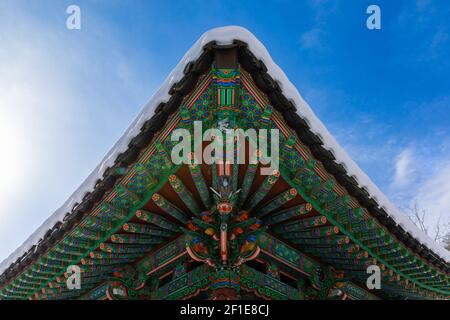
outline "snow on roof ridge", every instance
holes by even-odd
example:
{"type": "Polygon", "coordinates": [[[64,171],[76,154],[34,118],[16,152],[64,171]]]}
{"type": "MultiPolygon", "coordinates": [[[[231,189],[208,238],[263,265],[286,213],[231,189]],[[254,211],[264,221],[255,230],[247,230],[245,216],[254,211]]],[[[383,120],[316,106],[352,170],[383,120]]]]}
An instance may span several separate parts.
{"type": "Polygon", "coordinates": [[[99,164],[79,187],[60,208],[53,213],[26,241],[0,264],[0,274],[4,272],[7,268],[43,238],[46,232],[58,222],[63,220],[67,212],[71,212],[74,205],[81,202],[85,194],[93,190],[97,180],[101,179],[106,168],[113,166],[117,156],[126,150],[131,139],[137,135],[145,121],[152,117],[155,109],[160,103],[169,101],[169,90],[174,84],[183,78],[185,66],[190,62],[199,58],[206,44],[213,41],[220,45],[232,44],[235,39],[245,42],[252,53],[265,64],[269,73],[275,81],[281,84],[282,91],[286,98],[292,100],[297,108],[298,114],[309,122],[312,131],[323,138],[324,147],[333,152],[337,162],[344,163],[349,175],[355,176],[360,186],[365,188],[369,191],[370,195],[378,200],[380,205],[394,220],[398,224],[418,240],[450,264],[450,252],[445,249],[435,242],[423,232],[403,213],[394,205],[388,199],[371,180],[347,154],[314,113],[311,108],[299,93],[295,86],[290,82],[286,75],[277,64],[275,64],[265,46],[248,30],[239,26],[226,26],[212,29],[204,33],[187,52],[165,80],[163,84],[149,100],[121,138],[116,143],[99,164]]]}

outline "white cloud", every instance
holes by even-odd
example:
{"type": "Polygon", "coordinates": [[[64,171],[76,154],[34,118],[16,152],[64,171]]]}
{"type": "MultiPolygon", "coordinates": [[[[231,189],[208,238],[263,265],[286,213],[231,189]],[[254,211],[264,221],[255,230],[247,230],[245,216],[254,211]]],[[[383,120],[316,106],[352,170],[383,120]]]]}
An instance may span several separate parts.
{"type": "Polygon", "coordinates": [[[413,152],[411,148],[406,148],[400,152],[396,158],[395,165],[395,173],[393,182],[396,187],[402,187],[410,183],[413,178],[415,171],[415,165],[413,156],[413,152]]]}
{"type": "Polygon", "coordinates": [[[300,41],[301,41],[301,45],[302,49],[318,49],[322,48],[321,39],[321,31],[318,29],[312,29],[302,34],[300,41]]]}
{"type": "Polygon", "coordinates": [[[416,8],[420,11],[421,11],[427,7],[431,4],[431,0],[417,0],[416,3],[416,8]]]}
{"type": "Polygon", "coordinates": [[[415,5],[405,4],[398,16],[398,31],[396,35],[400,38],[393,40],[400,43],[406,40],[414,42],[414,47],[407,45],[399,46],[397,50],[400,54],[399,62],[407,64],[421,62],[429,62],[435,60],[439,62],[437,66],[448,65],[447,58],[449,51],[448,40],[449,42],[448,17],[450,11],[443,6],[429,0],[417,0],[415,5]]]}
{"type": "Polygon", "coordinates": [[[315,18],[318,23],[321,19],[324,19],[331,15],[336,14],[338,10],[339,2],[340,1],[334,0],[310,0],[310,4],[313,9],[314,9],[316,14],[315,18]]]}
{"type": "Polygon", "coordinates": [[[448,41],[449,37],[448,33],[444,30],[442,29],[438,29],[440,30],[437,30],[432,39],[430,45],[431,49],[435,49],[442,45],[445,45],[448,41]]]}
{"type": "Polygon", "coordinates": [[[314,13],[314,26],[309,30],[305,32],[301,35],[300,40],[301,48],[305,50],[311,50],[309,49],[319,50],[323,50],[326,48],[324,40],[323,40],[327,34],[325,30],[328,30],[328,17],[337,13],[339,4],[337,0],[310,0],[309,4],[312,9],[314,13]]]}
{"type": "MultiPolygon", "coordinates": [[[[393,202],[406,214],[412,214],[411,210],[417,202],[419,210],[425,210],[425,225],[430,236],[434,238],[438,221],[442,231],[446,230],[446,226],[450,223],[450,140],[447,129],[435,130],[412,141],[390,133],[388,124],[366,117],[360,117],[360,121],[355,121],[352,126],[342,125],[339,121],[331,125],[332,131],[345,148],[352,156],[393,202]],[[369,132],[370,127],[375,131],[369,132]],[[384,140],[382,148],[380,142],[384,140]]],[[[428,112],[433,109],[428,102],[428,112]]]]}
{"type": "Polygon", "coordinates": [[[434,238],[436,234],[437,224],[443,232],[449,231],[448,227],[450,223],[450,155],[446,152],[440,153],[441,146],[430,146],[430,140],[426,140],[412,148],[403,149],[397,156],[394,163],[395,173],[389,189],[392,200],[407,214],[413,216],[415,206],[420,212],[424,212],[424,224],[430,237],[434,238]]]}
{"type": "Polygon", "coordinates": [[[149,65],[141,59],[133,60],[135,53],[122,46],[110,26],[97,17],[84,24],[81,31],[70,31],[65,28],[65,10],[57,11],[57,5],[47,12],[44,20],[22,3],[0,2],[0,130],[0,240],[0,262],[25,240],[55,209],[59,207],[87,176],[130,123],[152,91],[143,77],[139,77],[141,67],[149,65]]]}
{"type": "Polygon", "coordinates": [[[443,227],[450,223],[450,160],[446,163],[442,163],[434,173],[420,185],[417,194],[414,199],[414,202],[417,202],[422,209],[426,211],[426,217],[425,222],[431,232],[434,233],[436,224],[440,219],[440,226],[443,227]]]}

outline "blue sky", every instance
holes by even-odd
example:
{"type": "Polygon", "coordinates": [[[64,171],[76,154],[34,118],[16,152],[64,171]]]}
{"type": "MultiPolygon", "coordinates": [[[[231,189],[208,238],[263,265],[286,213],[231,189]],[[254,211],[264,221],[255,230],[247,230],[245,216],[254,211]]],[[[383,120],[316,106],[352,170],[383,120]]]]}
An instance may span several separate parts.
{"type": "Polygon", "coordinates": [[[384,192],[401,208],[408,208],[416,202],[427,211],[427,221],[431,234],[439,215],[443,226],[450,218],[450,9],[446,1],[414,0],[402,1],[341,1],[325,0],[264,2],[260,1],[79,1],[24,1],[0,0],[0,169],[0,260],[4,259],[29,236],[53,211],[57,209],[88,175],[128,126],[141,108],[184,54],[202,33],[213,27],[228,25],[240,25],[249,29],[264,43],[273,57],[338,141],[384,192]],[[71,4],[80,5],[82,16],[82,30],[70,31],[66,28],[66,7],[71,4]],[[371,31],[366,28],[366,8],[371,4],[380,5],[382,15],[382,30],[371,31]]]}

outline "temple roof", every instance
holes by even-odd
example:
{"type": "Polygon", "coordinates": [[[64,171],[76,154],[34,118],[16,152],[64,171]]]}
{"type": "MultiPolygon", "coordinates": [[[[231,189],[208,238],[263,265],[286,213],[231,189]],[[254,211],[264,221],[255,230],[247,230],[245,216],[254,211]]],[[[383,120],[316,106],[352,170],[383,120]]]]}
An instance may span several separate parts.
{"type": "Polygon", "coordinates": [[[124,134],[87,178],[62,206],[51,215],[24,243],[0,264],[0,274],[9,272],[30,260],[32,255],[48,248],[50,239],[70,230],[104,193],[113,186],[117,177],[114,173],[114,169],[131,162],[139,150],[162,126],[170,113],[179,105],[183,96],[190,91],[195,83],[192,79],[212,61],[211,50],[216,47],[239,46],[245,52],[240,55],[240,63],[247,61],[247,68],[257,69],[257,84],[273,92],[273,98],[286,108],[283,113],[288,123],[303,133],[316,157],[323,162],[327,170],[334,174],[337,180],[388,229],[417,253],[432,263],[449,272],[450,268],[450,253],[425,234],[402,212],[391,202],[349,156],[317,117],[282,70],[275,64],[263,44],[252,34],[242,27],[231,26],[211,30],[205,33],[184,56],[159,89],[151,98],[124,134]]]}

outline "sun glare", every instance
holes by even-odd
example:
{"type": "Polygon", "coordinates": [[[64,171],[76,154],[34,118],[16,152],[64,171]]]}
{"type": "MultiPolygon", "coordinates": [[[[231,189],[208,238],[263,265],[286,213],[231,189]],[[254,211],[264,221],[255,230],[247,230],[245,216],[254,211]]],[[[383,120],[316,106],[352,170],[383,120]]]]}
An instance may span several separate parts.
{"type": "Polygon", "coordinates": [[[25,154],[25,142],[23,138],[23,134],[19,129],[17,122],[13,122],[5,116],[0,113],[0,166],[2,173],[0,176],[0,193],[4,195],[13,190],[17,189],[23,177],[25,161],[26,161],[25,154]]]}

